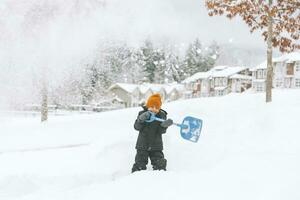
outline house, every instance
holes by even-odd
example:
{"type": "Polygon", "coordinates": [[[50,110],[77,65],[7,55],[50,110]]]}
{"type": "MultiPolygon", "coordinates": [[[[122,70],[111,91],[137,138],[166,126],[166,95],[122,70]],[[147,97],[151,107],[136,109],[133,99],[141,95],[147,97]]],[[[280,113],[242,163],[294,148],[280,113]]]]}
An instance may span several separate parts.
{"type": "Polygon", "coordinates": [[[142,105],[145,103],[149,96],[155,93],[159,93],[162,97],[163,102],[164,101],[173,101],[178,99],[182,97],[182,94],[184,89],[183,85],[179,84],[148,84],[146,83],[138,85],[136,84],[115,83],[110,87],[109,88],[107,92],[112,96],[119,99],[123,102],[124,102],[125,107],[132,107],[140,105],[142,105]]]}
{"type": "MultiPolygon", "coordinates": [[[[163,101],[164,101],[168,99],[167,93],[165,87],[167,85],[161,84],[150,84],[144,83],[143,85],[147,87],[152,88],[150,89],[154,92],[152,93],[158,93],[160,94],[163,101]]],[[[146,100],[149,97],[145,97],[146,100]]]]}
{"type": "Polygon", "coordinates": [[[184,84],[187,91],[186,90],[185,97],[187,98],[205,96],[209,96],[210,92],[210,79],[212,70],[207,72],[199,72],[184,80],[183,83],[184,84]],[[188,92],[189,91],[191,92],[188,92]]]}
{"type": "Polygon", "coordinates": [[[257,92],[260,92],[265,91],[266,85],[267,67],[267,61],[264,62],[251,69],[252,73],[252,89],[257,92]]]}
{"type": "Polygon", "coordinates": [[[117,97],[113,97],[109,99],[104,99],[96,102],[92,104],[92,108],[94,112],[100,112],[112,110],[123,108],[125,107],[125,104],[123,100],[117,97]]]}
{"type": "Polygon", "coordinates": [[[183,85],[181,84],[169,84],[164,86],[166,93],[167,97],[166,101],[174,101],[179,99],[182,98],[183,95],[182,95],[185,89],[183,85]]]}
{"type": "MultiPolygon", "coordinates": [[[[281,57],[275,58],[273,60],[273,81],[272,83],[274,88],[300,88],[300,52],[293,52],[293,53],[282,55],[281,57]]],[[[260,92],[265,91],[266,86],[267,68],[267,61],[264,61],[264,62],[255,67],[251,69],[253,73],[252,74],[252,80],[253,90],[256,92],[260,92]]]]}
{"type": "Polygon", "coordinates": [[[249,75],[251,74],[246,75],[242,74],[235,74],[231,76],[230,75],[231,85],[231,92],[236,93],[241,93],[250,88],[251,88],[252,84],[252,76],[249,75]]]}
{"type": "Polygon", "coordinates": [[[227,94],[231,92],[242,92],[247,89],[251,86],[251,76],[249,76],[250,73],[247,67],[242,67],[217,66],[206,72],[201,72],[197,73],[183,81],[187,90],[192,91],[191,93],[193,97],[221,96],[227,94]]]}
{"type": "Polygon", "coordinates": [[[244,67],[235,67],[221,66],[217,66],[212,69],[211,84],[211,90],[212,96],[222,96],[232,92],[232,88],[237,88],[234,92],[242,91],[242,89],[237,87],[240,82],[240,87],[242,87],[242,81],[244,84],[244,79],[240,79],[243,77],[248,77],[246,76],[250,73],[249,72],[248,68],[244,67]]]}
{"type": "Polygon", "coordinates": [[[112,95],[112,96],[116,97],[124,102],[126,108],[127,107],[139,106],[140,94],[141,96],[140,91],[138,87],[139,86],[134,84],[120,83],[116,83],[109,87],[108,90],[112,95]]]}
{"type": "Polygon", "coordinates": [[[278,88],[300,88],[300,52],[292,52],[294,53],[287,54],[280,57],[274,60],[273,64],[274,72],[273,83],[273,87],[278,88]]]}
{"type": "Polygon", "coordinates": [[[148,85],[142,84],[143,85],[139,85],[139,88],[141,93],[140,100],[139,104],[141,105],[145,104],[145,103],[149,96],[151,96],[154,92],[148,85]]]}

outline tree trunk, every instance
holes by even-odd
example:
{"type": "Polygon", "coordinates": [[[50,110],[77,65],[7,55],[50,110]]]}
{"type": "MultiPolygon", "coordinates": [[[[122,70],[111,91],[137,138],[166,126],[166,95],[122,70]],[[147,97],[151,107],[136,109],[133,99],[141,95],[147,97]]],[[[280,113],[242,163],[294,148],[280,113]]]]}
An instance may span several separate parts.
{"type": "Polygon", "coordinates": [[[42,97],[41,112],[41,122],[47,121],[48,117],[48,95],[47,84],[45,83],[43,83],[43,87],[41,93],[42,91],[42,97]]]}
{"type": "MultiPolygon", "coordinates": [[[[267,70],[266,89],[266,101],[267,103],[272,101],[272,89],[273,75],[272,56],[272,47],[273,29],[273,19],[271,15],[271,13],[269,10],[268,17],[268,29],[267,48],[267,70]]],[[[272,1],[272,0],[269,0],[269,8],[271,11],[272,1]]]]}

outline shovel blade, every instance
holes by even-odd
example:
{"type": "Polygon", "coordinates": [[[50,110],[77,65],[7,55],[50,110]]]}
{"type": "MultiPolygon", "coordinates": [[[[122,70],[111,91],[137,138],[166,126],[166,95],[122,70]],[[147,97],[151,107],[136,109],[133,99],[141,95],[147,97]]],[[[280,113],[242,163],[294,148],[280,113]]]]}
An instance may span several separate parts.
{"type": "Polygon", "coordinates": [[[180,133],[182,138],[189,141],[194,142],[196,143],[199,139],[201,133],[203,121],[200,119],[194,117],[188,116],[184,118],[182,123],[181,126],[180,133]]]}

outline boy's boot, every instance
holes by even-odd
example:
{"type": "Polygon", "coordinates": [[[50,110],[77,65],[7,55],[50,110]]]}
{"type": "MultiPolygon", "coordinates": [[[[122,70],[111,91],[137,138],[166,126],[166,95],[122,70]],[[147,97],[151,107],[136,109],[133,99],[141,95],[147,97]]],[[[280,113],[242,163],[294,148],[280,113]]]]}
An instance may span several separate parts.
{"type": "Polygon", "coordinates": [[[163,158],[156,160],[155,161],[153,164],[153,170],[162,170],[166,171],[167,160],[163,158]]]}
{"type": "Polygon", "coordinates": [[[135,163],[132,168],[132,173],[137,171],[146,170],[146,166],[144,165],[139,165],[136,163],[135,163]]]}

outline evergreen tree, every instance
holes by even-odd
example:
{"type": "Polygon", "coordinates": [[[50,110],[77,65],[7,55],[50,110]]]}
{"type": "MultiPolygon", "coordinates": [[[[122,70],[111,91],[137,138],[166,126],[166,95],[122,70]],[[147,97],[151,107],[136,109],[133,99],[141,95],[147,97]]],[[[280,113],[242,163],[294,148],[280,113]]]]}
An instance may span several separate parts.
{"type": "Polygon", "coordinates": [[[207,71],[207,69],[204,63],[204,59],[202,45],[198,38],[189,46],[186,55],[184,72],[186,76],[190,76],[198,72],[205,71],[207,71]]]}
{"type": "Polygon", "coordinates": [[[204,62],[205,70],[206,71],[210,70],[215,64],[220,55],[220,48],[216,42],[214,40],[207,48],[207,50],[205,52],[204,62]]]}
{"type": "Polygon", "coordinates": [[[196,39],[189,47],[187,51],[186,56],[184,63],[184,75],[187,77],[192,75],[198,72],[205,72],[210,70],[215,64],[219,56],[219,47],[216,42],[213,42],[210,46],[203,48],[199,39],[196,39]]]}
{"type": "Polygon", "coordinates": [[[146,40],[144,46],[141,47],[141,58],[140,63],[142,68],[145,73],[145,81],[152,83],[154,82],[155,76],[156,67],[155,60],[153,45],[151,41],[150,40],[146,40]]]}
{"type": "Polygon", "coordinates": [[[145,72],[142,67],[142,62],[143,64],[142,57],[142,52],[140,49],[134,50],[136,49],[131,49],[130,52],[130,58],[129,56],[126,63],[125,78],[125,82],[137,84],[142,82],[144,77],[145,77],[145,72]]]}
{"type": "Polygon", "coordinates": [[[182,79],[183,81],[183,71],[181,68],[182,64],[180,60],[178,55],[176,55],[171,49],[173,48],[167,48],[166,51],[166,78],[168,81],[166,82],[177,82],[179,83],[182,79]]]}
{"type": "Polygon", "coordinates": [[[155,83],[157,83],[161,84],[165,83],[166,79],[166,67],[165,52],[162,50],[158,48],[159,49],[154,50],[154,58],[153,58],[155,66],[154,79],[155,83]]]}

